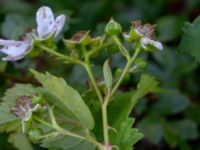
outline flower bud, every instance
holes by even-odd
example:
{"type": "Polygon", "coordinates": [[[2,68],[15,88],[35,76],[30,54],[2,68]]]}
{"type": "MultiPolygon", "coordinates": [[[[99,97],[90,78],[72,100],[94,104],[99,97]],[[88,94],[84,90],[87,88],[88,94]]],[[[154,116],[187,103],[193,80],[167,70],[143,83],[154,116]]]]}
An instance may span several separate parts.
{"type": "Polygon", "coordinates": [[[138,40],[143,36],[137,29],[133,28],[131,28],[131,30],[129,34],[130,34],[131,41],[132,40],[135,41],[133,40],[138,40]]]}
{"type": "Polygon", "coordinates": [[[120,24],[118,23],[113,19],[111,19],[108,23],[105,28],[105,33],[110,36],[112,36],[120,34],[122,32],[122,28],[120,24]]]}
{"type": "Polygon", "coordinates": [[[42,130],[38,128],[32,128],[31,130],[30,128],[28,135],[29,135],[29,139],[33,142],[36,142],[38,140],[39,136],[43,135],[42,134],[42,130]]]}

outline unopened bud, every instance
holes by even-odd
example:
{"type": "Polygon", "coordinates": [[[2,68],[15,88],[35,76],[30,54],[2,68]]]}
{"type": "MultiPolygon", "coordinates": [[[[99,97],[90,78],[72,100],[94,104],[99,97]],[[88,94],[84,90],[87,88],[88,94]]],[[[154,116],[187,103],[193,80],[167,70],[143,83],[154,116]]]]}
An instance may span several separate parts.
{"type": "Polygon", "coordinates": [[[105,28],[105,33],[110,36],[112,36],[120,34],[122,32],[122,28],[120,24],[118,23],[113,19],[111,19],[108,23],[105,28]]]}

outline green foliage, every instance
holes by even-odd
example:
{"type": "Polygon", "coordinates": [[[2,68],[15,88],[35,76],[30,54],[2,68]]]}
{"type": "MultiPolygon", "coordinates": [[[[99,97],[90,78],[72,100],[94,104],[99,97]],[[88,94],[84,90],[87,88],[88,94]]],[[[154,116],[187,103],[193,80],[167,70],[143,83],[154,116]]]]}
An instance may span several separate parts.
{"type": "Polygon", "coordinates": [[[11,131],[15,129],[19,126],[17,122],[13,122],[17,120],[17,117],[10,113],[10,109],[15,105],[15,101],[17,97],[22,96],[35,96],[36,92],[37,94],[39,89],[35,88],[31,85],[27,84],[28,85],[17,84],[16,86],[12,88],[7,90],[4,97],[2,99],[3,101],[0,106],[0,114],[1,112],[0,119],[0,127],[1,131],[11,131]]]}
{"type": "Polygon", "coordinates": [[[159,101],[156,103],[155,104],[152,108],[155,112],[159,112],[160,114],[165,115],[176,114],[186,109],[189,105],[189,101],[187,97],[179,93],[173,92],[172,92],[168,94],[161,94],[160,97],[159,101]]]}
{"type": "Polygon", "coordinates": [[[183,16],[177,16],[179,17],[170,15],[169,16],[165,16],[158,19],[157,21],[157,25],[158,29],[157,28],[158,34],[158,38],[162,41],[168,41],[176,39],[181,33],[181,29],[185,21],[185,17],[183,16]]]}
{"type": "Polygon", "coordinates": [[[76,90],[75,90],[66,83],[64,79],[60,78],[58,78],[48,73],[44,74],[31,70],[37,80],[42,84],[45,89],[44,93],[44,95],[51,99],[48,99],[52,102],[63,111],[64,114],[68,116],[72,115],[74,117],[79,121],[82,126],[86,128],[91,130],[94,126],[94,121],[91,113],[89,109],[85,103],[84,102],[82,98],[76,90]]]}
{"type": "Polygon", "coordinates": [[[200,17],[197,17],[194,21],[193,23],[189,23],[185,24],[184,29],[183,27],[183,32],[184,32],[182,37],[181,42],[178,48],[178,51],[191,55],[193,58],[199,62],[200,60],[200,50],[199,52],[200,40],[199,36],[200,34],[200,17]]]}
{"type": "Polygon", "coordinates": [[[162,121],[161,117],[155,114],[149,114],[147,117],[143,118],[141,122],[140,122],[138,126],[141,131],[145,136],[147,138],[153,143],[155,144],[159,144],[159,143],[163,137],[163,130],[162,121]],[[153,137],[155,138],[152,138],[153,137]]]}
{"type": "Polygon", "coordinates": [[[30,142],[27,137],[27,136],[20,132],[16,132],[14,133],[13,133],[9,135],[9,139],[8,139],[10,143],[11,143],[19,150],[34,150],[30,142]]]}
{"type": "Polygon", "coordinates": [[[59,149],[66,150],[81,150],[79,149],[86,150],[95,150],[95,145],[92,144],[87,142],[84,140],[79,140],[79,139],[68,136],[64,136],[60,135],[60,136],[53,137],[51,138],[47,138],[43,140],[41,146],[44,147],[49,148],[53,150],[57,149],[61,150],[59,149]]]}
{"type": "Polygon", "coordinates": [[[132,150],[132,146],[141,139],[142,139],[143,135],[144,134],[139,133],[138,130],[139,129],[132,128],[133,122],[134,124],[134,119],[130,118],[127,118],[127,120],[125,120],[121,123],[119,128],[114,135],[111,135],[111,140],[112,140],[114,145],[115,145],[121,150],[121,149],[126,150],[132,150]]]}
{"type": "Polygon", "coordinates": [[[137,86],[137,90],[135,91],[133,96],[131,100],[133,102],[131,103],[136,103],[138,99],[142,98],[144,96],[148,93],[150,92],[154,92],[159,90],[158,86],[158,82],[155,79],[155,77],[147,75],[142,75],[140,81],[137,86]]]}
{"type": "MultiPolygon", "coordinates": [[[[188,54],[199,61],[199,30],[199,17],[193,22],[185,25],[181,42],[178,48],[179,53],[176,53],[176,48],[181,36],[181,30],[183,23],[187,20],[191,20],[198,15],[199,0],[174,1],[162,0],[155,0],[151,1],[145,0],[127,0],[105,1],[91,0],[83,1],[79,0],[39,1],[8,0],[2,2],[0,6],[0,23],[1,35],[7,39],[12,38],[17,39],[21,35],[30,27],[37,27],[32,23],[35,16],[35,11],[38,6],[46,5],[51,7],[59,13],[62,12],[68,16],[66,25],[63,32],[66,37],[70,37],[72,33],[82,30],[92,30],[92,36],[100,35],[104,31],[107,20],[112,16],[118,20],[125,30],[128,31],[131,19],[139,18],[144,21],[157,24],[158,40],[164,42],[165,48],[162,52],[158,52],[150,55],[146,54],[142,54],[143,59],[148,62],[147,70],[142,70],[142,73],[152,74],[159,80],[162,87],[170,90],[168,91],[181,91],[157,94],[151,94],[158,90],[147,88],[150,93],[138,102],[147,92],[138,92],[139,86],[134,92],[128,92],[136,85],[138,77],[138,71],[133,74],[127,74],[128,78],[124,80],[120,89],[126,92],[117,92],[109,106],[109,125],[119,132],[116,133],[110,128],[110,141],[120,148],[126,149],[125,144],[131,149],[131,140],[138,141],[133,138],[139,139],[138,135],[142,135],[134,129],[130,127],[134,121],[128,116],[134,106],[136,113],[132,113],[136,118],[136,122],[144,136],[145,140],[137,145],[136,150],[147,149],[166,149],[195,150],[200,149],[199,143],[198,130],[200,123],[199,114],[200,110],[199,95],[199,68],[198,63],[194,62],[189,56],[182,53],[188,54]],[[133,132],[130,137],[128,135],[133,132]]],[[[37,59],[27,58],[24,60],[12,63],[0,62],[0,87],[1,93],[7,88],[18,82],[27,83],[36,83],[31,79],[27,68],[33,68],[37,70],[48,69],[49,72],[64,77],[70,85],[80,91],[81,95],[84,93],[83,99],[90,109],[95,121],[95,126],[92,131],[98,141],[103,141],[101,111],[100,104],[94,91],[89,82],[90,89],[86,92],[88,78],[85,71],[80,67],[70,65],[63,67],[58,61],[54,61],[46,55],[38,55],[37,59]]],[[[79,120],[63,105],[55,94],[43,88],[36,88],[32,87],[35,92],[43,95],[44,103],[53,108],[55,116],[59,125],[72,132],[85,136],[80,126],[79,120]],[[78,124],[74,124],[68,121],[74,121],[78,124]]],[[[101,81],[103,78],[101,70],[102,64],[106,58],[110,58],[111,53],[115,53],[111,59],[112,65],[116,70],[124,66],[125,60],[118,54],[119,50],[115,44],[111,44],[100,52],[98,57],[91,61],[93,66],[94,75],[99,87],[103,92],[105,88],[101,81]]],[[[67,136],[61,135],[60,136],[50,137],[40,141],[42,146],[50,150],[72,149],[94,150],[95,146],[87,142],[67,136]]],[[[0,132],[12,132],[12,136],[17,130],[21,130],[21,125],[18,119],[10,113],[10,107],[12,107],[16,98],[14,94],[6,100],[2,100],[0,107],[0,132]]],[[[0,135],[0,149],[5,150],[15,149],[6,142],[8,135],[0,135]]],[[[39,122],[34,122],[35,127],[42,128],[42,133],[47,134],[54,131],[48,127],[40,125],[38,126],[39,122]]],[[[56,40],[58,51],[68,54],[68,50],[60,43],[56,40]]],[[[43,109],[42,119],[49,121],[47,110],[43,109]]],[[[24,143],[16,138],[15,147],[19,148],[19,144],[24,143]]],[[[26,85],[21,85],[24,91],[30,87],[26,85]]],[[[15,86],[12,93],[18,93],[15,86]]],[[[113,76],[113,84],[118,77],[113,76]]],[[[42,150],[37,145],[34,150],[42,150]]],[[[148,81],[141,84],[148,86],[148,81]]],[[[147,90],[142,85],[139,89],[147,90]]],[[[127,42],[124,47],[128,48],[127,42]]],[[[134,65],[139,65],[135,61],[134,65]]]]}
{"type": "Polygon", "coordinates": [[[137,129],[133,128],[132,129],[133,122],[134,124],[134,119],[129,117],[129,115],[133,107],[133,105],[131,101],[131,97],[132,93],[122,93],[115,96],[113,103],[112,101],[108,109],[108,115],[110,119],[109,122],[110,128],[111,126],[110,133],[110,137],[111,143],[115,145],[121,150],[121,149],[126,150],[131,150],[132,146],[133,145],[143,137],[143,136],[137,129]]]}
{"type": "Polygon", "coordinates": [[[103,71],[105,83],[108,90],[109,92],[111,90],[112,86],[112,74],[109,64],[109,60],[105,61],[105,62],[103,66],[103,71]]]}
{"type": "Polygon", "coordinates": [[[179,145],[181,146],[183,142],[187,142],[185,141],[188,140],[196,139],[198,136],[197,132],[198,133],[196,124],[193,122],[189,120],[185,119],[185,120],[176,121],[169,123],[165,122],[164,125],[164,136],[165,140],[169,143],[170,147],[172,147],[173,148],[178,146],[179,145]]]}
{"type": "Polygon", "coordinates": [[[109,110],[109,118],[112,118],[109,123],[116,131],[117,132],[112,131],[110,135],[112,143],[121,149],[127,150],[131,150],[132,145],[133,145],[144,136],[140,133],[139,133],[137,129],[132,128],[132,124],[134,123],[133,119],[129,118],[129,114],[130,114],[138,99],[139,99],[145,95],[150,92],[154,92],[159,89],[158,88],[158,83],[155,79],[154,77],[147,75],[143,75],[141,78],[140,82],[138,84],[136,92],[117,95],[115,99],[111,104],[109,110]]]}

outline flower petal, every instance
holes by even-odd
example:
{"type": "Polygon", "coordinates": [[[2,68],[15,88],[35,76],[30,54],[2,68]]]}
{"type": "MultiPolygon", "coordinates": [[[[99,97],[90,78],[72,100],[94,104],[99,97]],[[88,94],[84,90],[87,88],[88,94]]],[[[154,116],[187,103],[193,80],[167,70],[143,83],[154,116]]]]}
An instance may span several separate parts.
{"type": "Polygon", "coordinates": [[[61,14],[63,15],[59,15],[56,19],[53,26],[52,30],[53,34],[55,31],[55,37],[58,36],[58,35],[61,31],[65,23],[66,18],[65,15],[61,14]]]}
{"type": "Polygon", "coordinates": [[[141,44],[142,46],[145,50],[155,48],[153,49],[162,50],[163,48],[163,47],[162,43],[161,43],[157,41],[152,40],[146,37],[145,37],[141,39],[141,44]]]}
{"type": "Polygon", "coordinates": [[[49,35],[51,32],[51,27],[53,26],[54,22],[54,16],[52,11],[49,7],[43,6],[44,7],[40,7],[37,12],[36,16],[36,20],[38,27],[37,25],[37,30],[39,38],[42,38],[49,35]]]}
{"type": "Polygon", "coordinates": [[[16,46],[22,43],[21,42],[21,41],[7,40],[0,39],[0,45],[7,46],[12,46],[10,45],[15,46],[16,46]]]}
{"type": "Polygon", "coordinates": [[[13,61],[18,60],[23,58],[26,52],[30,49],[31,45],[31,43],[24,41],[16,41],[19,42],[18,45],[14,43],[11,43],[14,45],[7,45],[0,49],[0,51],[8,55],[7,57],[2,58],[2,60],[9,61],[13,61]]]}

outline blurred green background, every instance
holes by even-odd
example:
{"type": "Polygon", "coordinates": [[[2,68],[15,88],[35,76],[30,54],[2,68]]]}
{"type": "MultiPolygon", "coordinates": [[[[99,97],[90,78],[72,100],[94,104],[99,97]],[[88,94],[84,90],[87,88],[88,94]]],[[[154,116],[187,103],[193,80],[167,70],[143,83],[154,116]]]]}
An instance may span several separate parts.
{"type": "MultiPolygon", "coordinates": [[[[62,35],[57,40],[59,47],[59,51],[65,53],[61,39],[64,36],[69,39],[74,32],[82,30],[91,30],[94,36],[102,34],[106,23],[112,16],[120,23],[125,31],[129,31],[130,22],[134,20],[139,19],[146,23],[147,22],[157,24],[157,39],[163,43],[165,48],[162,52],[157,52],[153,54],[147,54],[142,57],[148,59],[148,68],[141,73],[148,73],[156,76],[160,83],[161,87],[169,91],[159,94],[155,94],[149,93],[144,99],[140,100],[132,114],[137,120],[136,125],[146,137],[136,145],[136,150],[200,150],[200,80],[199,76],[200,70],[199,64],[189,56],[176,51],[181,39],[183,25],[187,21],[193,21],[200,13],[200,0],[39,0],[0,0],[0,37],[6,39],[17,39],[27,31],[36,26],[35,21],[35,13],[40,6],[45,5],[51,7],[56,14],[63,13],[67,15],[67,22],[62,35]]],[[[26,58],[20,61],[11,63],[0,62],[0,96],[2,96],[5,89],[11,87],[16,83],[36,83],[28,71],[30,67],[39,70],[47,70],[53,74],[62,76],[75,87],[82,91],[88,78],[84,70],[77,66],[64,67],[57,61],[50,57],[44,54],[36,58],[26,58]]],[[[123,84],[121,89],[127,91],[136,85],[139,74],[135,75],[131,75],[123,84]]],[[[0,134],[0,150],[14,150],[6,134],[0,134]]],[[[105,56],[102,54],[95,62],[95,76],[100,78],[100,68],[105,56]]],[[[113,63],[114,68],[122,66],[125,62],[119,55],[114,54],[113,63]]],[[[40,150],[39,146],[35,146],[35,149],[40,150]]]]}

